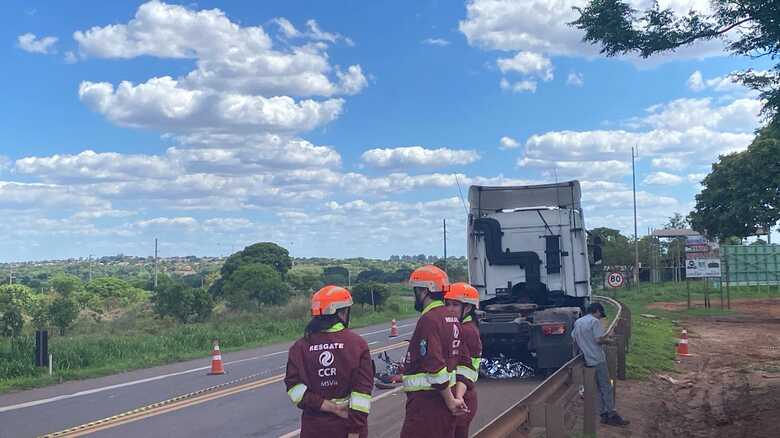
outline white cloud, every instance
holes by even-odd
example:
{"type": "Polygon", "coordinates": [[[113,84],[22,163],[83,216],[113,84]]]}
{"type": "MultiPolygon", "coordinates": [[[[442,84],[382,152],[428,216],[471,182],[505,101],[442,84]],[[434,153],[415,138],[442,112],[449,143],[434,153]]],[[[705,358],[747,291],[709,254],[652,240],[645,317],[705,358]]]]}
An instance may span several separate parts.
{"type": "Polygon", "coordinates": [[[497,60],[497,64],[502,73],[515,72],[528,76],[536,76],[545,81],[553,80],[553,68],[550,60],[542,55],[534,52],[521,51],[511,58],[502,58],[497,60]]]}
{"type": "Polygon", "coordinates": [[[422,43],[428,45],[443,47],[449,45],[450,41],[447,40],[442,38],[427,38],[423,40],[422,39],[422,43]]]}
{"type": "Polygon", "coordinates": [[[174,164],[160,156],[119,154],[120,153],[97,153],[88,149],[76,155],[56,155],[45,157],[28,157],[17,160],[15,164],[15,171],[20,174],[34,175],[47,182],[74,183],[92,181],[125,181],[140,178],[173,178],[178,172],[174,164]]]}
{"type": "Polygon", "coordinates": [[[231,232],[239,230],[243,230],[252,227],[253,223],[249,219],[243,218],[213,218],[203,221],[203,226],[207,231],[218,232],[231,232]]]}
{"type": "Polygon", "coordinates": [[[687,178],[688,182],[695,183],[699,183],[709,174],[705,173],[694,173],[687,175],[687,178]]]}
{"type": "Polygon", "coordinates": [[[66,53],[65,51],[64,59],[65,63],[70,64],[77,63],[78,59],[76,55],[73,51],[67,51],[66,53]]]}
{"type": "Polygon", "coordinates": [[[682,158],[671,156],[667,157],[652,158],[651,162],[653,167],[674,170],[680,170],[686,167],[687,164],[682,158]]]}
{"type": "Polygon", "coordinates": [[[514,149],[518,148],[520,146],[519,142],[515,139],[507,136],[503,136],[500,140],[500,144],[499,148],[503,150],[507,150],[514,149]]]}
{"type": "MultiPolygon", "coordinates": [[[[532,53],[545,59],[558,56],[593,58],[599,57],[600,46],[582,42],[584,32],[568,24],[579,17],[574,7],[586,7],[588,0],[468,0],[466,6],[467,11],[466,18],[459,22],[459,29],[466,37],[470,45],[483,49],[507,52],[521,56],[525,53],[532,53]]],[[[646,60],[634,55],[624,57],[641,68],[674,59],[696,59],[723,54],[723,43],[719,39],[697,43],[646,60]]],[[[677,13],[686,14],[692,9],[706,13],[711,10],[708,0],[660,0],[659,4],[661,8],[669,7],[677,13]]],[[[653,5],[649,0],[628,0],[629,6],[643,11],[653,5]]],[[[552,65],[541,69],[544,80],[552,77],[552,65]]],[[[502,72],[508,66],[506,62],[512,58],[503,58],[498,61],[502,72]]],[[[576,85],[578,80],[572,79],[571,85],[576,85]]]]}
{"type": "Polygon", "coordinates": [[[89,194],[85,191],[66,186],[50,184],[14,182],[10,181],[0,181],[0,210],[7,209],[20,210],[54,208],[65,210],[92,208],[98,208],[103,209],[110,208],[110,203],[100,199],[93,194],[89,194]]]}
{"type": "Polygon", "coordinates": [[[502,78],[499,84],[501,89],[506,91],[510,91],[514,93],[530,92],[533,93],[537,90],[537,82],[529,80],[523,80],[512,83],[504,78],[502,78]]]}
{"type": "Polygon", "coordinates": [[[473,150],[459,150],[442,147],[437,149],[430,149],[419,146],[412,146],[410,147],[382,148],[371,149],[362,153],[362,161],[371,166],[382,168],[394,168],[412,166],[437,167],[443,167],[455,165],[465,165],[470,164],[476,161],[480,158],[479,154],[473,150]]]}
{"type": "Polygon", "coordinates": [[[58,41],[58,37],[48,36],[39,38],[34,34],[30,33],[26,33],[18,36],[17,41],[18,47],[23,50],[31,53],[48,54],[56,53],[56,50],[54,46],[58,41]]]}
{"type": "Polygon", "coordinates": [[[582,87],[584,84],[584,77],[582,73],[572,72],[570,72],[567,78],[566,84],[570,86],[578,87],[582,87]]]}
{"type": "Polygon", "coordinates": [[[134,226],[142,228],[159,227],[167,227],[185,229],[191,230],[198,226],[198,221],[191,217],[174,217],[170,218],[166,217],[158,217],[151,219],[138,221],[133,224],[134,226]]]}
{"type": "Polygon", "coordinates": [[[518,161],[518,165],[546,169],[549,173],[555,168],[559,174],[575,177],[593,177],[595,173],[604,172],[604,178],[617,178],[627,174],[630,170],[631,147],[637,147],[641,157],[650,158],[654,167],[680,171],[691,165],[709,165],[721,154],[742,150],[753,140],[754,130],[761,124],[758,115],[762,104],[758,99],[739,98],[717,105],[711,98],[698,99],[678,99],[648,108],[643,116],[630,119],[627,125],[638,131],[620,130],[556,131],[533,135],[526,140],[525,153],[518,161]]]}
{"type": "MultiPolygon", "coordinates": [[[[467,4],[467,17],[459,23],[459,29],[467,38],[470,44],[487,49],[509,51],[531,51],[550,55],[581,56],[592,57],[598,53],[599,48],[582,42],[583,32],[567,24],[579,17],[573,7],[585,7],[587,0],[561,0],[552,2],[547,0],[469,0],[467,4]]],[[[686,14],[691,9],[707,12],[711,10],[708,0],[660,0],[659,5],[663,8],[670,7],[676,12],[686,14]]],[[[682,56],[698,57],[720,53],[721,44],[704,43],[695,45],[692,49],[680,50],[682,56]]],[[[636,9],[646,9],[652,5],[648,0],[630,0],[629,4],[636,9]]]]}
{"type": "Polygon", "coordinates": [[[692,91],[699,92],[709,89],[718,92],[730,92],[741,91],[746,92],[749,90],[740,83],[735,81],[731,75],[719,76],[705,80],[701,72],[697,70],[691,75],[687,81],[687,85],[692,91]]]}
{"type": "Polygon", "coordinates": [[[684,178],[678,175],[671,174],[666,172],[654,172],[649,175],[644,179],[644,183],[654,185],[663,185],[670,186],[677,185],[683,182],[684,178]]]}
{"type": "MultiPolygon", "coordinates": [[[[327,44],[343,38],[339,35],[322,31],[314,19],[305,23],[309,31],[301,35],[288,20],[276,19],[276,23],[282,23],[282,32],[318,41],[298,46],[293,46],[284,51],[274,50],[272,39],[261,26],[242,26],[233,22],[219,9],[194,11],[182,6],[151,1],[139,7],[134,18],[127,23],[97,27],[73,33],[82,55],[103,58],[132,58],[145,55],[166,58],[196,59],[196,69],[178,80],[183,88],[247,94],[310,96],[330,96],[338,94],[353,94],[359,90],[342,88],[329,73],[339,70],[331,66],[326,52],[327,44]]],[[[362,73],[357,65],[357,69],[352,74],[362,73]]]]}
{"type": "Polygon", "coordinates": [[[696,70],[691,75],[687,80],[687,84],[690,89],[694,91],[701,91],[706,88],[704,82],[703,77],[700,71],[696,70]]]}
{"type": "Polygon", "coordinates": [[[184,132],[208,129],[218,132],[239,129],[272,132],[294,132],[310,130],[334,120],[340,115],[344,101],[340,99],[329,99],[324,101],[306,100],[297,101],[287,96],[264,97],[256,95],[222,94],[184,88],[175,80],[168,76],[152,79],[136,86],[124,80],[115,90],[111,83],[82,81],[79,90],[79,98],[92,109],[104,115],[110,120],[122,126],[142,128],[154,128],[168,132],[184,132]]]}
{"type": "Polygon", "coordinates": [[[694,126],[698,126],[720,131],[741,132],[753,132],[760,124],[760,112],[763,104],[759,99],[742,98],[734,100],[722,106],[714,106],[712,99],[704,98],[700,99],[677,99],[665,104],[655,105],[647,109],[648,114],[639,120],[640,125],[661,129],[683,130],[694,126]]]}

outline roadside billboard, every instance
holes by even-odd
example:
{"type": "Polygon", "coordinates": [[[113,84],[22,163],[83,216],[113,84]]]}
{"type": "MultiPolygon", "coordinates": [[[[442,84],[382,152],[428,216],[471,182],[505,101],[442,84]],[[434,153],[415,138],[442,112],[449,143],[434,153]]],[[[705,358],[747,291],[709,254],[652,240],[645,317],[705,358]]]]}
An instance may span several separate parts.
{"type": "Polygon", "coordinates": [[[685,249],[686,257],[686,278],[704,278],[721,277],[721,264],[718,243],[709,241],[701,235],[687,236],[685,249]]]}

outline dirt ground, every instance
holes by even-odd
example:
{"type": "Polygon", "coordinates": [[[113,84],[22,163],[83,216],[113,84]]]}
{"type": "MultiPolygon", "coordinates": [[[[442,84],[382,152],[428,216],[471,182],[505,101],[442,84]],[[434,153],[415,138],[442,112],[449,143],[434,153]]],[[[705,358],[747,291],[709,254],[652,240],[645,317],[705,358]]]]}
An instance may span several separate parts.
{"type": "MultiPolygon", "coordinates": [[[[780,300],[732,300],[732,308],[736,313],[731,315],[689,318],[679,323],[688,330],[690,351],[694,356],[679,359],[676,373],[659,374],[646,381],[632,381],[618,382],[617,406],[620,413],[633,423],[625,428],[601,427],[598,437],[648,437],[722,437],[739,438],[780,437],[780,300]]],[[[654,307],[672,310],[684,307],[687,303],[657,303],[654,307]]],[[[719,309],[719,301],[713,302],[714,307],[719,309]]]]}

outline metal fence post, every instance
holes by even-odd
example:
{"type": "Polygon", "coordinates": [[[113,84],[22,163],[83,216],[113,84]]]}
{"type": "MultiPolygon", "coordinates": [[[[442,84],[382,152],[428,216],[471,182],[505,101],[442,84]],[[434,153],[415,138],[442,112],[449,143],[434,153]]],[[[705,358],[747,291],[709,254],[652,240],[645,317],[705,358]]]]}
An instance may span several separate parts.
{"type": "Polygon", "coordinates": [[[595,368],[591,367],[583,367],[584,404],[583,429],[585,435],[596,435],[597,419],[598,414],[597,409],[597,390],[595,376],[595,368]]]}
{"type": "Polygon", "coordinates": [[[626,337],[622,333],[616,335],[617,353],[617,366],[616,375],[618,380],[626,380],[626,337]]]}

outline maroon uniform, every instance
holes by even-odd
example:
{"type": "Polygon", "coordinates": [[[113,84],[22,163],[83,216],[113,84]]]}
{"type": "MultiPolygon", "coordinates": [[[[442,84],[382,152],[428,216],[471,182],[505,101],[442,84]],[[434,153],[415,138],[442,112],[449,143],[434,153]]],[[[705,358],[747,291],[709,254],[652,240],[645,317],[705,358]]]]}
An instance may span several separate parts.
{"type": "Polygon", "coordinates": [[[346,437],[348,433],[359,433],[361,438],[367,437],[367,419],[370,409],[374,371],[369,349],[365,339],[338,323],[324,332],[311,334],[308,338],[301,338],[290,348],[285,380],[287,391],[293,403],[303,410],[301,424],[300,438],[330,437],[339,438],[346,437]],[[338,404],[349,405],[349,419],[344,419],[332,414],[319,411],[324,399],[338,404]]]}
{"type": "Polygon", "coordinates": [[[475,384],[478,379],[482,348],[479,331],[476,322],[469,316],[463,320],[461,334],[460,358],[456,373],[456,380],[465,383],[467,389],[464,395],[464,401],[469,409],[469,413],[463,416],[457,417],[456,422],[455,438],[468,438],[469,434],[469,426],[476,414],[478,406],[477,394],[475,384]]]}
{"type": "Polygon", "coordinates": [[[405,419],[401,433],[401,438],[447,438],[453,436],[455,427],[455,417],[448,409],[439,391],[453,386],[455,382],[455,372],[459,358],[461,324],[456,314],[445,306],[441,301],[433,301],[424,309],[415,329],[406,355],[403,379],[404,390],[407,395],[405,419]]]}

